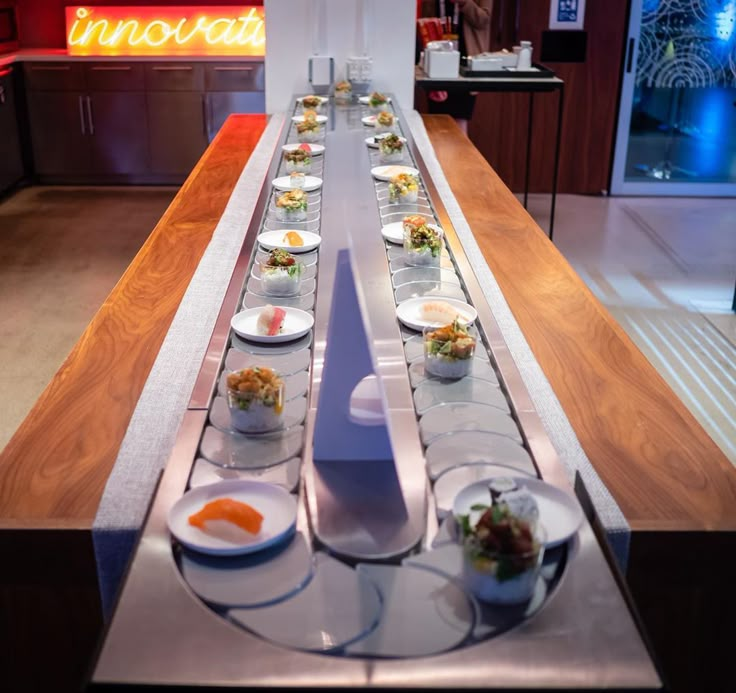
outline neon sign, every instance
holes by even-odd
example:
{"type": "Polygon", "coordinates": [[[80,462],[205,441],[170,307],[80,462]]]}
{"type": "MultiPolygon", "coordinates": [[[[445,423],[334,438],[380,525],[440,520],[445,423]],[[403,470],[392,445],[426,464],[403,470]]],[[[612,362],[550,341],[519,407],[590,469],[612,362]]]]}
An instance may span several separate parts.
{"type": "Polygon", "coordinates": [[[105,7],[72,6],[66,8],[67,49],[70,55],[104,56],[137,55],[148,56],[211,55],[263,56],[265,52],[265,25],[264,8],[259,6],[200,7],[105,7]]]}

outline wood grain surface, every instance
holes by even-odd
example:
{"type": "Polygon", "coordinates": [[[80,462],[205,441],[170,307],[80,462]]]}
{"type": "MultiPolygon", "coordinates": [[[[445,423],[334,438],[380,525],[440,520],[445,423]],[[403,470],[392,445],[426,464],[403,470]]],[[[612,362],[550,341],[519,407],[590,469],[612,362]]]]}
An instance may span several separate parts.
{"type": "Polygon", "coordinates": [[[266,115],[232,115],[186,181],[162,219],[83,334],[78,343],[0,455],[0,528],[90,527],[138,398],[177,308],[224,209],[241,172],[266,125],[266,115]]]}
{"type": "Polygon", "coordinates": [[[632,529],[661,530],[736,530],[736,470],[612,317],[593,295],[479,153],[448,116],[424,116],[424,120],[441,165],[482,250],[534,354],[548,378],[592,464],[620,506],[632,529]],[[465,181],[472,180],[476,183],[469,188],[465,181]]]}

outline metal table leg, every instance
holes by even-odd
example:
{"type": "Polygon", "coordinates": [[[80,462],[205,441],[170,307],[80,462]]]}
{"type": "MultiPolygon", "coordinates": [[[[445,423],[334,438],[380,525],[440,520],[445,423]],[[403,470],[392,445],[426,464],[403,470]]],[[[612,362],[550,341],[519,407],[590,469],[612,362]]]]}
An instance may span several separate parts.
{"type": "Polygon", "coordinates": [[[524,199],[523,204],[525,209],[527,208],[529,188],[531,150],[531,146],[533,123],[534,92],[530,92],[529,104],[527,136],[526,155],[525,180],[524,189],[524,199]]]}
{"type": "Polygon", "coordinates": [[[553,169],[553,180],[550,218],[549,235],[549,239],[552,240],[554,227],[556,203],[557,186],[558,180],[559,156],[560,152],[564,95],[564,83],[559,86],[558,106],[557,127],[555,150],[553,169]]]}

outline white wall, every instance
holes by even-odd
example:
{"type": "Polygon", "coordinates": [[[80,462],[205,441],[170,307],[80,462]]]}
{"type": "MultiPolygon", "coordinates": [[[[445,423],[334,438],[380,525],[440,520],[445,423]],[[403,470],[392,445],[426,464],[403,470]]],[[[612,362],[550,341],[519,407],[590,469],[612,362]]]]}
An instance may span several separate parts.
{"type": "Polygon", "coordinates": [[[416,5],[415,0],[265,0],[266,46],[265,70],[266,112],[271,113],[284,110],[291,106],[290,97],[295,93],[309,93],[311,89],[308,80],[308,59],[316,52],[334,57],[336,82],[345,78],[346,57],[363,54],[362,43],[363,32],[359,31],[357,19],[360,8],[365,6],[367,47],[365,52],[373,58],[373,88],[380,91],[393,92],[402,108],[409,109],[413,107],[413,97],[416,5]],[[324,17],[325,32],[315,32],[320,16],[324,17]]]}

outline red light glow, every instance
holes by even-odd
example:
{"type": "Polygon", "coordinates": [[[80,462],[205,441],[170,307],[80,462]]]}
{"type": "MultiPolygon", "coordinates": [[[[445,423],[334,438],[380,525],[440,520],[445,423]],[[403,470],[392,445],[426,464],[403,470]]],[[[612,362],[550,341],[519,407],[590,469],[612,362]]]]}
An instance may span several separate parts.
{"type": "Polygon", "coordinates": [[[100,56],[169,56],[186,55],[191,56],[214,55],[265,56],[265,19],[264,8],[259,6],[203,7],[66,7],[67,50],[70,55],[100,56]]]}

